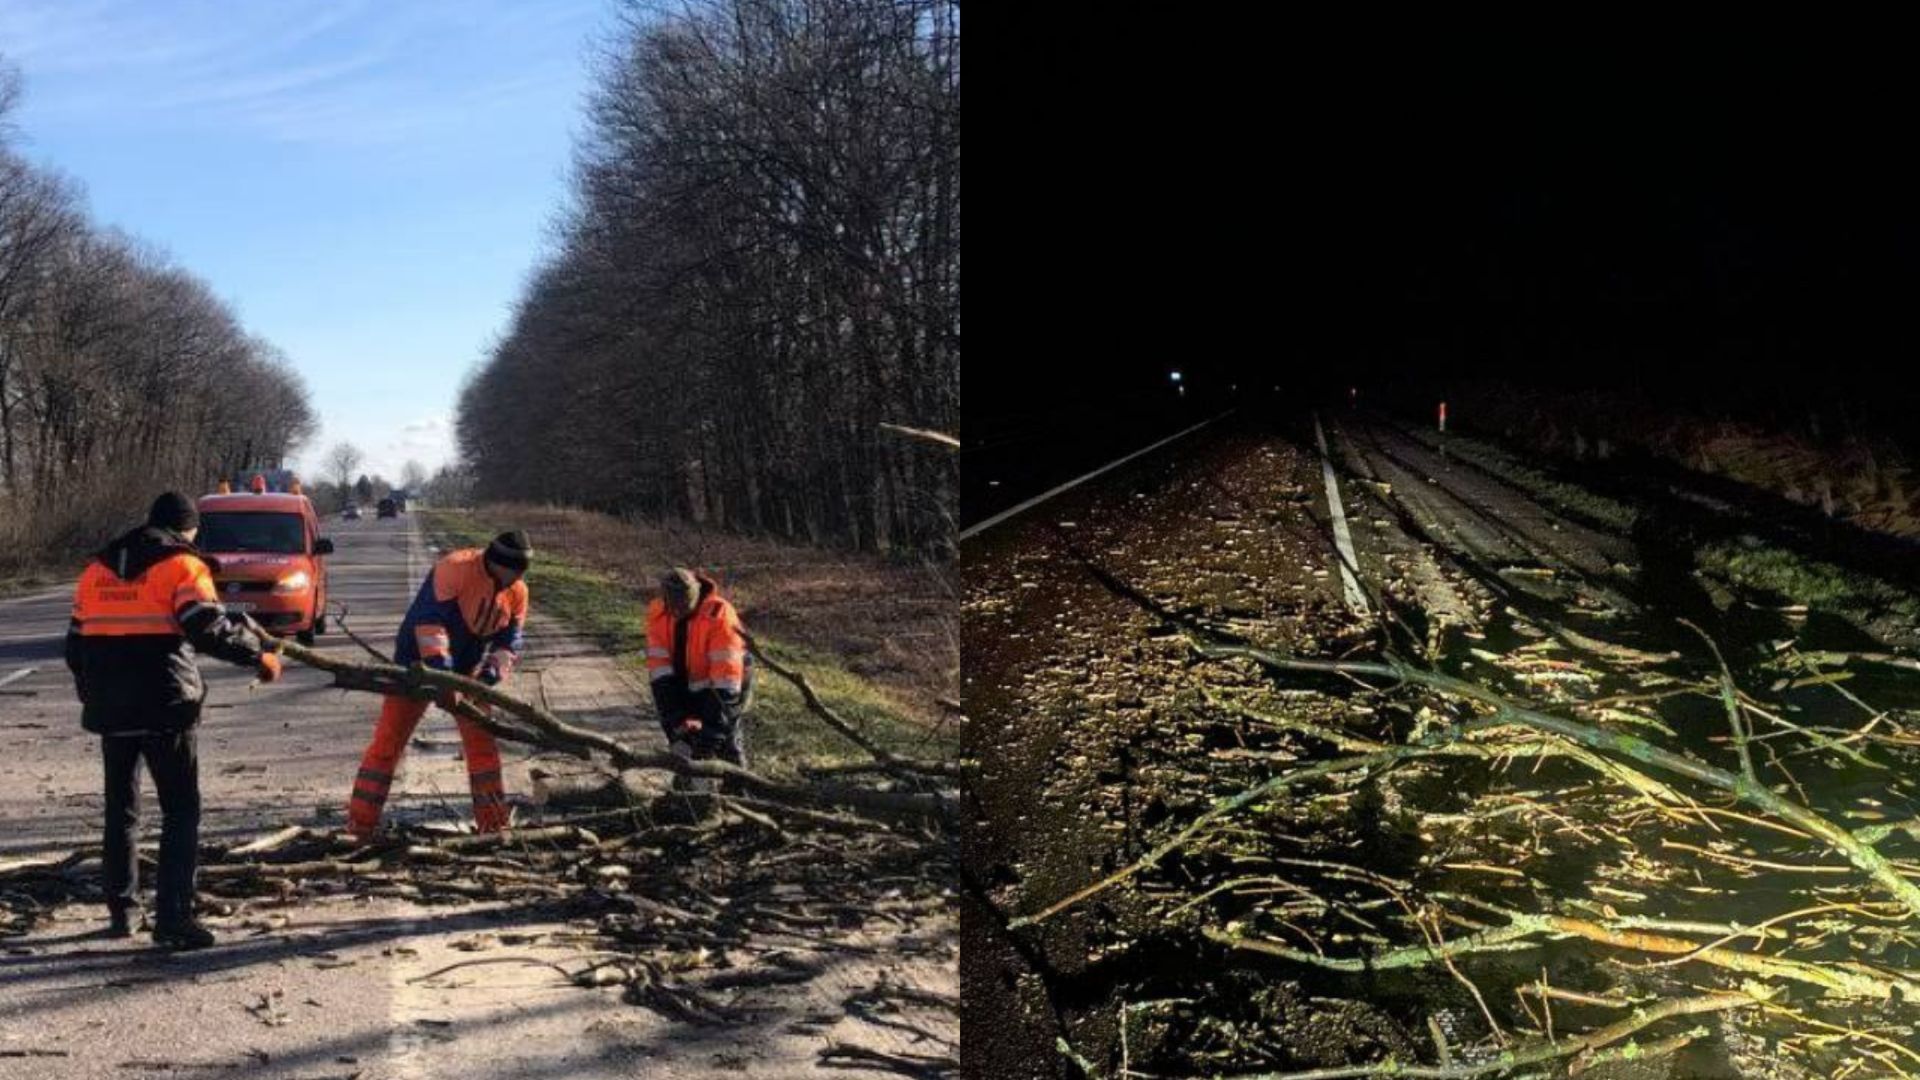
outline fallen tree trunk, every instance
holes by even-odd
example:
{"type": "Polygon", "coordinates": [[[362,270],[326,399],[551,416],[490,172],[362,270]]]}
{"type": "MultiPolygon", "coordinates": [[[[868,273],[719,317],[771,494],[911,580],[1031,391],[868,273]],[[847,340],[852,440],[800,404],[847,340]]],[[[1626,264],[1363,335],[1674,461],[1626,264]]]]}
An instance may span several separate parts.
{"type": "Polygon", "coordinates": [[[692,761],[664,751],[636,750],[604,734],[567,724],[541,708],[473,679],[416,665],[406,668],[391,664],[349,662],[290,641],[269,639],[271,647],[285,656],[330,674],[338,688],[397,696],[432,697],[451,690],[471,700],[457,714],[500,738],[562,752],[585,759],[603,754],[616,769],[651,769],[726,782],[767,801],[814,807],[846,807],[891,820],[913,819],[947,822],[951,811],[949,800],[939,794],[882,791],[850,785],[788,783],[769,779],[728,763],[712,760],[692,761]],[[471,703],[480,702],[507,715],[508,723],[471,703]]]}
{"type": "Polygon", "coordinates": [[[637,773],[617,774],[602,772],[562,775],[552,775],[536,770],[533,775],[533,797],[536,805],[563,809],[614,809],[646,805],[660,793],[639,782],[637,773]]]}

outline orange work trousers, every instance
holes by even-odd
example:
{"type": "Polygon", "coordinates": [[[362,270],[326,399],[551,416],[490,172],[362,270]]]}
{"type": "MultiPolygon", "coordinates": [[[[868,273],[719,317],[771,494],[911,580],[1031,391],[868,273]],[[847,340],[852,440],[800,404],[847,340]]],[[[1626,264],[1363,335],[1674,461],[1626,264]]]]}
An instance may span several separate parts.
{"type": "MultiPolygon", "coordinates": [[[[390,695],[384,701],[378,723],[363,757],[348,805],[349,830],[362,836],[376,829],[399,760],[416,726],[432,702],[390,695]]],[[[466,720],[457,719],[469,776],[476,826],[480,832],[495,832],[507,827],[508,815],[497,743],[491,734],[466,720]]]]}

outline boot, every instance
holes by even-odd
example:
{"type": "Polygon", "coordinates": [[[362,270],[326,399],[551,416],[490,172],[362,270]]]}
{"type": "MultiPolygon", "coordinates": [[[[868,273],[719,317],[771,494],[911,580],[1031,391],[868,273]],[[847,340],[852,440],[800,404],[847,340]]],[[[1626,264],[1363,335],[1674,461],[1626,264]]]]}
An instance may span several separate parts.
{"type": "Polygon", "coordinates": [[[131,925],[131,906],[124,903],[115,902],[109,904],[109,925],[103,933],[105,937],[119,939],[129,938],[132,932],[131,925]]]}
{"type": "Polygon", "coordinates": [[[217,939],[210,931],[189,916],[179,922],[156,922],[152,935],[156,944],[183,950],[201,949],[214,945],[217,939]]]}

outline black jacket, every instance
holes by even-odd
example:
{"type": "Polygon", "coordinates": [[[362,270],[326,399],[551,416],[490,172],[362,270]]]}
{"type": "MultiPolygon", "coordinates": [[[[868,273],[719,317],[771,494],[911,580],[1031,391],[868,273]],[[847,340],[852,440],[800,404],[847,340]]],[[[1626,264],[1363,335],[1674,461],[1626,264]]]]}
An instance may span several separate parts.
{"type": "MultiPolygon", "coordinates": [[[[86,633],[87,613],[77,595],[75,616],[66,637],[66,658],[83,705],[82,727],[102,735],[185,731],[197,722],[206,690],[196,664],[196,649],[243,666],[258,666],[262,645],[253,633],[227,618],[217,603],[186,601],[173,610],[156,609],[155,614],[173,615],[176,632],[100,636],[86,633]]],[[[109,584],[134,584],[157,566],[179,556],[194,560],[187,570],[205,574],[196,549],[177,533],[145,526],[121,536],[94,557],[100,568],[89,566],[88,574],[98,575],[103,567],[109,584]]]]}

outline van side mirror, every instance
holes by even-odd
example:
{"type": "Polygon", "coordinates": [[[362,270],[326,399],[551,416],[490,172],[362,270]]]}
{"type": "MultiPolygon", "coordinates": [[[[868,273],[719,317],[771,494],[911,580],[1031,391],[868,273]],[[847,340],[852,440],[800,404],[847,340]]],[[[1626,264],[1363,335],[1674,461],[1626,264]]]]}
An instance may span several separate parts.
{"type": "Polygon", "coordinates": [[[317,556],[329,555],[335,552],[335,547],[330,538],[320,538],[315,541],[313,550],[313,554],[317,556]]]}

